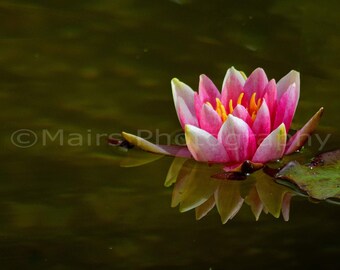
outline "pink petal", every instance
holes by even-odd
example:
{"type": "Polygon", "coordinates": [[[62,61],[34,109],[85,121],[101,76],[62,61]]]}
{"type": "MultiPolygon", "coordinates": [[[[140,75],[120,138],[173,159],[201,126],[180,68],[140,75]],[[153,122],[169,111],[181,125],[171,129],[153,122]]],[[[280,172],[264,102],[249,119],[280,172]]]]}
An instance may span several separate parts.
{"type": "Polygon", "coordinates": [[[265,88],[268,83],[268,80],[266,75],[263,69],[261,68],[256,68],[247,79],[244,85],[245,99],[249,101],[253,93],[256,92],[256,99],[261,98],[264,96],[265,92],[264,93],[265,88]]]}
{"type": "Polygon", "coordinates": [[[218,139],[223,145],[226,150],[231,162],[241,162],[251,158],[256,148],[256,144],[254,135],[247,123],[240,119],[230,114],[225,122],[222,126],[218,135],[218,139]]]}
{"type": "Polygon", "coordinates": [[[292,70],[286,75],[278,81],[277,86],[277,95],[279,100],[287,90],[291,84],[292,85],[294,82],[296,85],[296,90],[298,93],[298,97],[299,99],[300,89],[300,75],[298,71],[292,70]]]}
{"type": "Polygon", "coordinates": [[[267,104],[265,100],[264,99],[260,108],[257,113],[257,115],[254,122],[252,126],[252,129],[256,137],[257,143],[258,144],[260,144],[265,137],[270,133],[271,129],[271,124],[270,113],[267,104]]]}
{"type": "Polygon", "coordinates": [[[286,131],[285,126],[286,125],[282,124],[281,125],[269,134],[262,142],[257,149],[252,159],[253,162],[260,163],[265,163],[269,161],[278,159],[282,157],[283,156],[286,144],[286,139],[287,135],[286,131]]]}
{"type": "Polygon", "coordinates": [[[252,121],[248,111],[243,105],[239,104],[234,108],[232,115],[241,119],[244,121],[250,126],[252,125],[252,121]]]}
{"type": "Polygon", "coordinates": [[[215,110],[210,106],[206,104],[204,104],[202,108],[202,110],[200,114],[200,118],[199,123],[200,121],[200,127],[204,130],[210,133],[214,136],[217,137],[217,135],[222,125],[222,121],[221,118],[215,110]]]}
{"type": "Polygon", "coordinates": [[[308,139],[311,134],[316,128],[317,127],[322,115],[324,110],[322,106],[319,110],[304,126],[303,128],[296,132],[292,138],[288,141],[287,146],[285,152],[285,154],[290,154],[300,149],[308,139]]]}
{"type": "Polygon", "coordinates": [[[220,100],[220,93],[212,81],[206,75],[202,74],[200,77],[199,86],[199,94],[200,98],[203,103],[208,102],[209,102],[214,106],[212,107],[216,107],[216,98],[219,98],[220,100]]]}
{"type": "Polygon", "coordinates": [[[187,146],[189,150],[193,156],[197,161],[208,162],[226,162],[229,160],[226,152],[222,144],[212,135],[206,131],[191,125],[185,125],[185,135],[187,146]]]}
{"type": "Polygon", "coordinates": [[[267,105],[270,112],[270,114],[272,125],[274,124],[275,114],[276,114],[277,98],[277,94],[276,83],[274,79],[270,80],[272,81],[269,81],[265,89],[265,94],[263,98],[265,100],[266,100],[267,105]]]}
{"type": "Polygon", "coordinates": [[[177,114],[179,119],[180,119],[179,110],[179,96],[184,102],[188,110],[191,114],[193,116],[195,116],[194,95],[195,92],[187,85],[176,78],[175,78],[171,80],[171,84],[172,88],[173,98],[177,114]]]}
{"type": "Polygon", "coordinates": [[[226,74],[224,79],[222,88],[221,101],[224,106],[226,106],[229,104],[229,100],[233,100],[233,104],[236,104],[238,98],[243,91],[243,86],[245,82],[245,80],[242,74],[237,70],[233,67],[232,67],[230,68],[229,68],[226,74]]]}
{"type": "Polygon", "coordinates": [[[192,114],[184,100],[180,97],[178,97],[177,104],[177,113],[181,124],[183,129],[184,129],[185,125],[188,124],[196,126],[198,126],[198,122],[196,116],[192,114]]]}
{"type": "Polygon", "coordinates": [[[160,145],[154,144],[140,137],[124,132],[122,132],[122,136],[123,136],[125,140],[134,145],[145,151],[146,151],[159,154],[166,155],[181,157],[190,158],[191,154],[187,148],[187,147],[176,146],[170,145],[160,145]]]}
{"type": "Polygon", "coordinates": [[[195,92],[194,95],[194,104],[196,117],[198,121],[199,126],[200,125],[199,120],[200,122],[200,114],[202,109],[203,103],[200,98],[197,92],[195,92]]]}
{"type": "Polygon", "coordinates": [[[299,94],[295,83],[293,83],[293,84],[289,86],[288,90],[284,93],[278,103],[276,113],[274,124],[273,128],[277,128],[281,123],[284,123],[287,131],[291,128],[290,127],[292,121],[298,104],[299,94]]]}
{"type": "Polygon", "coordinates": [[[237,172],[241,171],[241,168],[244,162],[237,162],[235,163],[229,163],[223,167],[223,170],[226,172],[237,172]]]}

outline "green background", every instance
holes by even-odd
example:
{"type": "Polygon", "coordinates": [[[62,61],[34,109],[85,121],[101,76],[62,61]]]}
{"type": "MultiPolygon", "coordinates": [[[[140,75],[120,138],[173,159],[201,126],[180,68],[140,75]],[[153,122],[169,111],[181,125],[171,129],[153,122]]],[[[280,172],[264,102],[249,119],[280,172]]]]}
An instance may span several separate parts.
{"type": "Polygon", "coordinates": [[[176,77],[197,89],[199,75],[205,73],[220,87],[227,69],[232,65],[248,74],[257,67],[263,67],[269,77],[277,80],[293,69],[301,71],[301,98],[292,128],[299,128],[323,105],[326,111],[317,132],[323,138],[332,134],[324,149],[319,149],[319,142],[314,138],[310,149],[312,153],[339,148],[339,60],[340,38],[338,1],[249,1],[187,0],[43,1],[0,1],[0,104],[1,112],[0,143],[0,259],[2,269],[255,269],[277,269],[314,267],[325,269],[339,268],[339,210],[337,206],[325,203],[313,204],[300,197],[293,197],[290,221],[285,222],[270,215],[261,215],[260,220],[256,222],[248,207],[243,207],[238,215],[224,226],[215,210],[201,221],[195,221],[194,212],[180,214],[177,208],[170,208],[171,189],[162,186],[172,159],[165,158],[141,167],[127,169],[118,167],[123,154],[118,155],[107,143],[105,134],[118,133],[123,130],[135,133],[139,129],[172,134],[180,130],[173,104],[170,86],[171,78],[176,77]],[[11,141],[12,133],[21,129],[30,129],[38,135],[36,145],[24,148],[15,146],[11,141]],[[44,129],[53,135],[62,130],[62,142],[49,140],[43,144],[44,129]],[[81,134],[82,143],[70,142],[73,133],[81,134]],[[97,144],[93,138],[96,134],[104,134],[97,144]]]}

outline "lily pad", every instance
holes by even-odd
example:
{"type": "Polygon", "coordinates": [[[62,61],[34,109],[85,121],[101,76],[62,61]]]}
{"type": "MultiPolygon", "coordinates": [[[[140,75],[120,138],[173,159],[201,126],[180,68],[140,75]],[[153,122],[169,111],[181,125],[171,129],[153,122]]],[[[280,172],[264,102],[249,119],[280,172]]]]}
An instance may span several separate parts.
{"type": "Polygon", "coordinates": [[[312,160],[312,162],[306,165],[302,165],[295,161],[290,162],[276,174],[276,178],[289,181],[297,186],[311,197],[318,200],[325,200],[329,198],[333,198],[340,199],[340,150],[336,150],[336,151],[325,153],[318,156],[312,160]]]}

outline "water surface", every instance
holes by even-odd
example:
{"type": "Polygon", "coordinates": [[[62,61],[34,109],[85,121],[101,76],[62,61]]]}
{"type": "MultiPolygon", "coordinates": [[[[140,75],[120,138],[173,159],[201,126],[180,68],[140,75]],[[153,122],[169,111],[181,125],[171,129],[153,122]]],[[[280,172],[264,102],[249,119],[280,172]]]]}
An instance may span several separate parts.
{"type": "Polygon", "coordinates": [[[338,1],[329,1],[321,5],[306,1],[194,1],[132,1],[26,1],[13,0],[0,2],[1,21],[0,32],[0,71],[1,141],[0,258],[3,269],[162,269],[243,269],[251,267],[262,269],[276,269],[316,267],[324,269],[338,269],[339,239],[336,233],[339,226],[339,207],[322,202],[315,204],[302,197],[293,197],[289,222],[263,213],[257,223],[249,207],[243,207],[235,218],[223,226],[217,212],[213,211],[200,221],[196,221],[194,212],[179,213],[178,208],[170,208],[172,189],[163,186],[172,158],[164,158],[144,166],[126,169],[119,166],[123,153],[119,154],[106,144],[106,134],[118,133],[122,130],[134,133],[139,129],[150,130],[154,133],[176,133],[180,127],[174,110],[170,88],[170,78],[177,77],[196,89],[199,74],[205,73],[221,86],[227,68],[232,65],[248,74],[257,67],[263,67],[270,78],[278,79],[293,69],[301,71],[301,97],[293,128],[298,128],[321,107],[325,106],[325,113],[318,130],[321,140],[332,134],[323,150],[315,138],[306,150],[305,159],[320,151],[339,148],[339,117],[338,108],[339,90],[339,52],[338,1]],[[11,142],[11,133],[21,129],[28,129],[37,134],[37,142],[31,147],[18,147],[11,142]],[[56,139],[43,140],[47,133],[56,139]],[[77,141],[75,134],[80,134],[81,142],[77,141]]]}

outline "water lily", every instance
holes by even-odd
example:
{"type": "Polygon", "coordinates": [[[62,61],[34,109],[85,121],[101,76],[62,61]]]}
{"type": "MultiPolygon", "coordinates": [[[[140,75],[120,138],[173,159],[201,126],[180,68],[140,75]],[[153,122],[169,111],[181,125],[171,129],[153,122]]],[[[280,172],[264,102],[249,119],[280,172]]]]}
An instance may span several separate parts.
{"type": "Polygon", "coordinates": [[[300,94],[300,77],[299,72],[293,70],[277,82],[273,79],[269,81],[263,69],[259,68],[255,69],[248,78],[241,72],[232,67],[227,72],[220,92],[212,81],[205,75],[201,75],[197,92],[193,91],[190,87],[176,78],[172,79],[171,83],[174,102],[178,117],[185,134],[186,143],[187,147],[180,147],[156,145],[136,136],[127,133],[123,133],[124,138],[131,143],[136,144],[145,150],[162,154],[187,157],[192,156],[196,161],[214,163],[227,163],[225,170],[232,170],[238,167],[245,161],[250,161],[256,164],[263,164],[270,161],[280,159],[283,155],[292,153],[300,149],[311,133],[316,128],[323,111],[323,107],[292,137],[287,141],[287,134],[289,130],[297,107],[300,94]]]}

